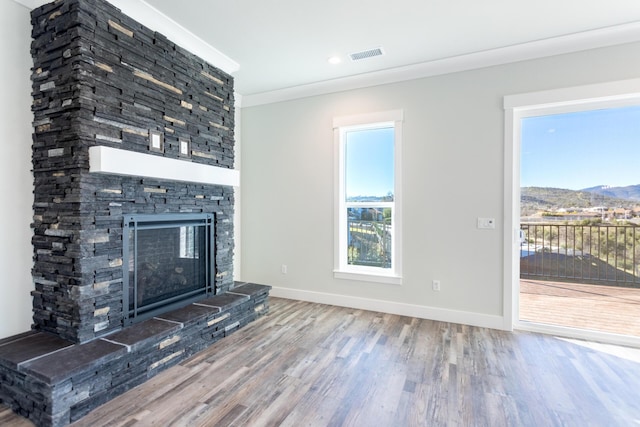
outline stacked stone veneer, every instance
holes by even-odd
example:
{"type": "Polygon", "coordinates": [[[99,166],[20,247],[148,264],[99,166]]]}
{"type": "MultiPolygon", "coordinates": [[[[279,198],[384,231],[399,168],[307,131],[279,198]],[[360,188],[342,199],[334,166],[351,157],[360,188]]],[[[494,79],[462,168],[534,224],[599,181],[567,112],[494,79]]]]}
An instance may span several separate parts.
{"type": "Polygon", "coordinates": [[[35,289],[33,293],[34,329],[53,333],[79,344],[122,328],[122,235],[124,214],[144,213],[215,212],[215,286],[217,294],[232,288],[233,222],[233,189],[229,187],[90,173],[88,147],[100,145],[232,169],[234,161],[234,107],[233,78],[126,16],[107,2],[100,0],[60,0],[32,11],[33,101],[34,122],[33,161],[35,188],[33,235],[35,289]],[[149,149],[149,131],[163,132],[164,152],[156,152],[149,149]],[[187,157],[180,154],[179,139],[191,142],[187,157]]]}
{"type": "Polygon", "coordinates": [[[233,332],[268,311],[269,285],[233,282],[233,187],[167,180],[89,173],[89,147],[99,145],[231,169],[234,161],[233,78],[122,14],[119,10],[102,0],[60,0],[33,10],[33,110],[34,114],[33,163],[35,186],[34,221],[34,326],[31,332],[0,340],[0,400],[41,426],[63,426],[83,416],[87,412],[233,332]],[[123,328],[123,215],[182,212],[215,214],[215,295],[206,295],[202,300],[123,328]],[[152,131],[164,133],[164,149],[160,152],[150,150],[149,138],[152,131]],[[180,139],[190,142],[190,151],[186,155],[179,150],[180,139]]]}

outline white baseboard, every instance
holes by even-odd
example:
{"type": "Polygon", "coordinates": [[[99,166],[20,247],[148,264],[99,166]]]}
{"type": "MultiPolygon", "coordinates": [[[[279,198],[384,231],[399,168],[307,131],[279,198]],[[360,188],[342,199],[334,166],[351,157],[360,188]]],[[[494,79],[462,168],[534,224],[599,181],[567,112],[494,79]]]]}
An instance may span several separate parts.
{"type": "Polygon", "coordinates": [[[394,302],[357,297],[278,287],[273,287],[269,296],[338,306],[379,312],[433,320],[501,330],[505,330],[503,317],[476,313],[452,310],[394,302]]]}

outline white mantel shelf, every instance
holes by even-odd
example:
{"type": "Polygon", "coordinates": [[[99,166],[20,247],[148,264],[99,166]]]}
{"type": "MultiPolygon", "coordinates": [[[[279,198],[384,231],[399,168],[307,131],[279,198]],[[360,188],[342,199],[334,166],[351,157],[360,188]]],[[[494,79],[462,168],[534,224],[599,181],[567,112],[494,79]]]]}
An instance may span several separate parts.
{"type": "Polygon", "coordinates": [[[161,179],[215,185],[240,187],[240,176],[237,170],[201,164],[183,160],[175,159],[103,146],[94,146],[89,148],[89,154],[90,172],[161,179]]]}

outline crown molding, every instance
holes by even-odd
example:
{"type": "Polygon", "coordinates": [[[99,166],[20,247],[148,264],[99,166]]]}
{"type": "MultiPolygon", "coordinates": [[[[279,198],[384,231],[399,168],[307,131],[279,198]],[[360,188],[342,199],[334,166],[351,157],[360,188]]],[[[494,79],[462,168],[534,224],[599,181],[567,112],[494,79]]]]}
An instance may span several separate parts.
{"type": "Polygon", "coordinates": [[[24,6],[31,10],[41,6],[51,1],[41,0],[15,0],[13,1],[24,6]]]}
{"type": "Polygon", "coordinates": [[[250,95],[244,95],[242,104],[243,108],[350,90],[363,88],[477,69],[592,49],[640,41],[640,21],[627,24],[610,27],[515,45],[406,66],[292,87],[250,95]]]}
{"type": "MultiPolygon", "coordinates": [[[[494,49],[384,70],[302,85],[255,94],[245,94],[242,98],[242,108],[267,104],[387,84],[511,63],[627,43],[640,41],[640,21],[625,24],[494,49]]],[[[107,0],[127,15],[153,30],[162,34],[170,40],[231,75],[240,68],[239,64],[143,0],[107,0]]],[[[46,4],[49,0],[12,0],[30,9],[46,4]]]]}
{"type": "Polygon", "coordinates": [[[238,63],[215,48],[172,19],[143,0],[107,0],[112,4],[121,10],[125,14],[153,30],[162,34],[170,40],[175,43],[229,74],[236,72],[241,67],[238,63]]]}
{"type": "MultiPolygon", "coordinates": [[[[238,63],[215,48],[172,19],[143,0],[106,0],[113,5],[118,8],[125,14],[154,31],[160,33],[173,42],[216,67],[219,68],[229,74],[236,72],[241,67],[238,63]]],[[[23,5],[31,10],[51,2],[46,0],[13,0],[16,2],[23,5]]]]}

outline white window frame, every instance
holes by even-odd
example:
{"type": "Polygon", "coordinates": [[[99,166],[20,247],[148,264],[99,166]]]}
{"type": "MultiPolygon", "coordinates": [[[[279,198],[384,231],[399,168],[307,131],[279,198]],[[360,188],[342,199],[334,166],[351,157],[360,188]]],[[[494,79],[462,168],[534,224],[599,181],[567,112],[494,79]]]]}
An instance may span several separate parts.
{"type": "Polygon", "coordinates": [[[333,118],[334,144],[335,184],[334,223],[334,278],[400,285],[402,281],[402,161],[401,153],[403,110],[391,110],[381,112],[339,117],[333,118]],[[360,129],[371,129],[394,126],[394,202],[375,202],[371,205],[379,206],[392,207],[392,264],[390,269],[351,265],[347,264],[347,218],[346,213],[348,205],[345,195],[345,135],[347,130],[360,129]]]}

